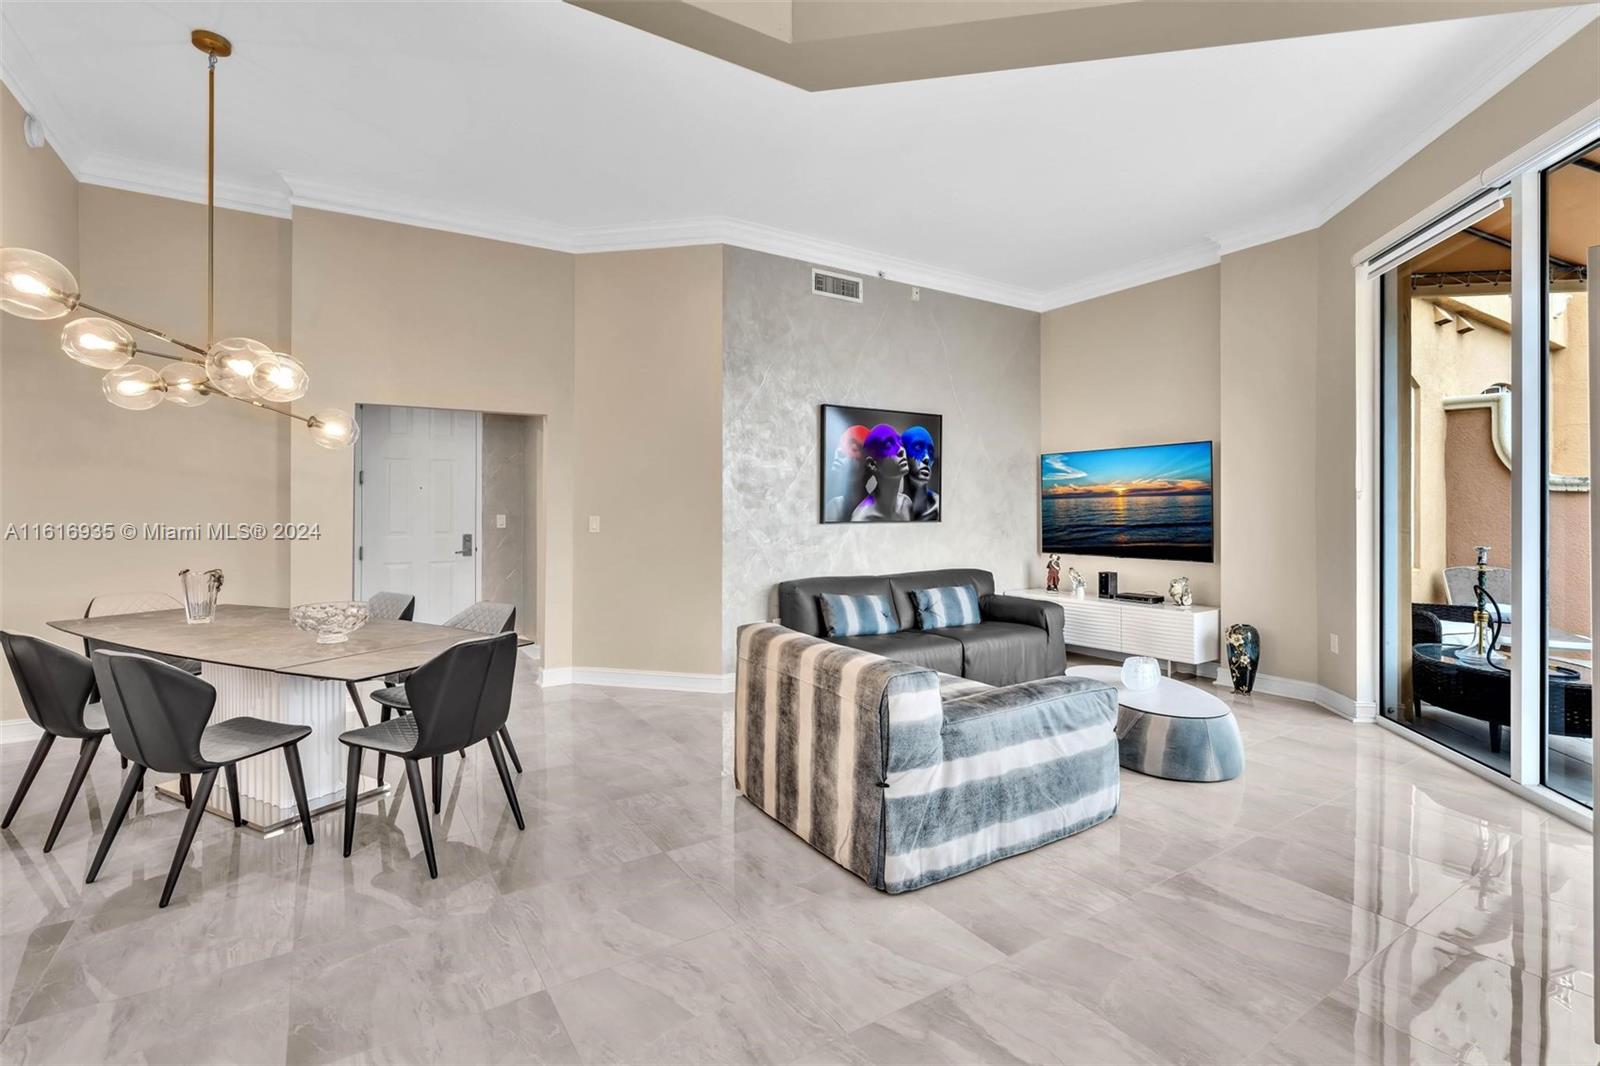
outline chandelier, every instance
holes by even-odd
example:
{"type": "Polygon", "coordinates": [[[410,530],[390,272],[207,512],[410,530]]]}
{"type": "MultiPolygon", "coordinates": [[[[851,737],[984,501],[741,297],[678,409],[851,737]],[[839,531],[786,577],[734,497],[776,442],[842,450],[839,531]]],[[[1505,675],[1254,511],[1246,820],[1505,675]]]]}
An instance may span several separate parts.
{"type": "Polygon", "coordinates": [[[207,145],[207,336],[203,347],[85,302],[73,275],[62,263],[40,252],[23,248],[0,248],[0,310],[26,319],[51,320],[76,311],[90,312],[94,317],[75,318],[62,329],[61,349],[76,362],[105,371],[101,391],[110,403],[129,410],[148,410],[164,402],[197,408],[215,394],[302,421],[317,444],[330,449],[349,447],[360,431],[351,414],[335,408],[304,417],[266,404],[287,404],[306,395],[310,381],[304,366],[293,357],[247,337],[214,338],[215,186],[215,72],[218,59],[231,55],[231,42],[210,30],[196,29],[191,33],[191,43],[207,55],[208,128],[207,145]],[[151,336],[180,350],[174,355],[139,346],[133,333],[151,336]],[[160,369],[132,361],[140,355],[169,361],[160,369]]]}

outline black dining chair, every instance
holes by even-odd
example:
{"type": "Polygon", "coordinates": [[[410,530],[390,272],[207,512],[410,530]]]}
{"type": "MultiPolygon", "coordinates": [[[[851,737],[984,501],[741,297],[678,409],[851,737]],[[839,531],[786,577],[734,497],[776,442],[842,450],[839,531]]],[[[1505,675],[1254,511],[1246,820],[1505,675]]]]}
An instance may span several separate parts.
{"type": "MultiPolygon", "coordinates": [[[[494,634],[515,631],[516,611],[513,605],[489,601],[480,601],[453,616],[443,624],[448,627],[464,629],[486,634],[494,634]]],[[[388,721],[393,713],[405,714],[410,709],[404,684],[405,674],[386,676],[387,687],[374,691],[371,698],[383,708],[381,715],[382,721],[388,721]]],[[[499,735],[512,764],[518,774],[524,771],[507,727],[502,726],[499,735]]],[[[442,781],[442,764],[435,769],[435,808],[438,808],[438,794],[442,781]]],[[[380,753],[378,767],[378,780],[382,782],[385,766],[385,756],[380,753]]]]}
{"type": "Polygon", "coordinates": [[[9,828],[56,738],[80,740],[79,757],[42,850],[50,853],[108,729],[105,712],[99,703],[90,703],[96,685],[90,660],[71,650],[35,637],[0,631],[0,641],[29,719],[43,731],[2,820],[0,828],[9,828]]]}
{"type": "Polygon", "coordinates": [[[242,825],[236,767],[241,760],[282,748],[307,846],[315,843],[297,744],[313,731],[309,727],[240,716],[209,725],[217,691],[207,682],[165,662],[134,653],[97,650],[92,660],[113,742],[132,764],[85,880],[94,883],[132,801],[141,788],[145,772],[199,774],[199,780],[160,899],[160,908],[168,905],[220,769],[225,773],[235,827],[242,825]]]}
{"type": "Polygon", "coordinates": [[[443,756],[486,741],[519,831],[526,827],[499,738],[509,712],[517,649],[515,632],[468,640],[450,647],[408,675],[404,683],[411,712],[371,726],[345,732],[339,739],[349,747],[344,825],[344,856],[351,854],[363,751],[368,749],[403,757],[430,875],[437,879],[438,869],[420,763],[431,758],[434,778],[434,811],[438,813],[443,756]]]}
{"type": "MultiPolygon", "coordinates": [[[[368,600],[369,620],[412,621],[415,607],[415,597],[411,594],[383,591],[375,594],[368,600]]],[[[346,681],[346,688],[364,727],[370,723],[355,681],[346,681]]]]}

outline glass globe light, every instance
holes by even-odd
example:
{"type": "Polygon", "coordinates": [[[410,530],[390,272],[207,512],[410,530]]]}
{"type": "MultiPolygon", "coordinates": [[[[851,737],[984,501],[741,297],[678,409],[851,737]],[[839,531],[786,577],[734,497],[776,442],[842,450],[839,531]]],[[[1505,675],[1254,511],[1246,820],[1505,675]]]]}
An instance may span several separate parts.
{"type": "Polygon", "coordinates": [[[309,377],[302,364],[287,354],[274,352],[271,359],[257,362],[250,383],[256,396],[267,402],[290,402],[304,396],[309,389],[309,377]]]}
{"type": "Polygon", "coordinates": [[[341,409],[328,409],[311,416],[306,424],[316,444],[326,448],[335,449],[352,446],[359,435],[359,428],[351,415],[341,409]]]}
{"type": "Polygon", "coordinates": [[[132,334],[118,323],[106,318],[93,317],[73,320],[62,331],[61,342],[62,350],[74,360],[89,366],[104,370],[114,369],[127,363],[134,355],[135,343],[132,334]]]}
{"type": "Polygon", "coordinates": [[[139,364],[131,364],[111,370],[103,378],[102,389],[106,397],[112,404],[130,410],[147,410],[160,404],[164,397],[164,383],[160,375],[150,367],[139,364]]]}
{"type": "Polygon", "coordinates": [[[183,361],[169,363],[160,372],[159,376],[163,384],[165,400],[182,407],[196,407],[206,403],[211,393],[205,369],[199,364],[183,361]]]}
{"type": "Polygon", "coordinates": [[[80,294],[77,281],[64,265],[43,253],[23,248],[0,248],[0,310],[24,318],[41,320],[62,317],[78,305],[80,294]]]}
{"type": "Polygon", "coordinates": [[[216,341],[208,350],[205,366],[207,378],[213,387],[232,397],[251,400],[256,398],[251,382],[258,365],[263,362],[271,363],[274,357],[270,349],[260,342],[248,338],[234,337],[216,341]]]}

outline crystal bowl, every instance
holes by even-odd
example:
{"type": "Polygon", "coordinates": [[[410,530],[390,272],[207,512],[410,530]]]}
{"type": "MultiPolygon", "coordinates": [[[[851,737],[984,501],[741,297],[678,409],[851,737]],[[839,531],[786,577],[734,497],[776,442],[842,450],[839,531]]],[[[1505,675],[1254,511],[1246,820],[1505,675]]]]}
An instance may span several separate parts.
{"type": "Polygon", "coordinates": [[[290,609],[291,620],[296,627],[305,632],[315,635],[317,644],[327,644],[343,642],[348,639],[348,634],[362,627],[369,619],[369,604],[363,601],[337,601],[297,605],[290,609]]]}
{"type": "Polygon", "coordinates": [[[1128,689],[1136,691],[1152,688],[1159,682],[1160,676],[1159,664],[1153,657],[1135,656],[1125,660],[1121,669],[1122,684],[1128,689]]]}

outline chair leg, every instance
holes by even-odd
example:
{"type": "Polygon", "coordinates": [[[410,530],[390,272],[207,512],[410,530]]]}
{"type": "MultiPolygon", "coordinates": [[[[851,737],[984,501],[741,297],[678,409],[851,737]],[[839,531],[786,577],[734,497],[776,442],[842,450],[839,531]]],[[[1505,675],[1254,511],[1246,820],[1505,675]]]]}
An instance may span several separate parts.
{"type": "Polygon", "coordinates": [[[441,801],[443,781],[443,760],[441,756],[434,756],[431,760],[432,790],[433,798],[433,811],[435,815],[441,813],[441,801]]]}
{"type": "Polygon", "coordinates": [[[302,767],[297,748],[298,741],[283,748],[306,844],[310,845],[314,844],[314,835],[304,783],[302,767]]]}
{"type": "Polygon", "coordinates": [[[512,764],[518,774],[523,772],[522,764],[513,744],[507,727],[502,726],[499,731],[499,737],[512,764]]]}
{"type": "Polygon", "coordinates": [[[437,864],[419,759],[406,758],[405,762],[409,789],[411,793],[431,878],[438,878],[437,864]]]}
{"type": "Polygon", "coordinates": [[[505,756],[500,747],[498,737],[491,733],[487,739],[496,768],[499,775],[519,831],[525,830],[525,823],[515,791],[515,786],[508,767],[505,756]]]}
{"type": "Polygon", "coordinates": [[[370,725],[365,709],[355,682],[347,680],[346,684],[348,693],[355,707],[363,727],[370,725]]]}
{"type": "Polygon", "coordinates": [[[126,756],[119,756],[119,764],[121,769],[126,770],[128,766],[128,761],[126,756]]]}
{"type": "Polygon", "coordinates": [[[352,850],[357,801],[363,750],[358,746],[350,745],[347,761],[347,781],[344,814],[344,836],[343,855],[348,859],[352,850]]]}
{"type": "Polygon", "coordinates": [[[87,775],[95,755],[104,737],[104,734],[83,739],[81,743],[79,758],[69,781],[66,793],[63,798],[43,848],[44,853],[50,852],[87,775]]]}
{"type": "Polygon", "coordinates": [[[9,827],[55,739],[54,734],[44,733],[40,738],[19,783],[2,821],[0,821],[0,829],[9,827]]]}
{"type": "Polygon", "coordinates": [[[189,774],[182,774],[180,777],[180,794],[186,808],[192,807],[192,794],[190,776],[189,774]]]}
{"type": "Polygon", "coordinates": [[[190,808],[186,818],[185,823],[161,897],[159,906],[165,908],[169,903],[199,824],[205,815],[205,808],[214,784],[217,772],[214,768],[202,774],[190,808]]]}
{"type": "MultiPolygon", "coordinates": [[[[380,751],[379,753],[377,767],[377,775],[380,787],[385,783],[386,752],[380,751]]],[[[382,707],[381,716],[381,721],[386,723],[391,719],[392,713],[392,709],[386,705],[382,707]]]]}
{"type": "Polygon", "coordinates": [[[242,827],[243,821],[241,814],[236,764],[230,763],[225,768],[225,775],[226,787],[229,793],[232,818],[234,827],[242,827]]]}
{"type": "Polygon", "coordinates": [[[123,822],[134,797],[142,790],[145,769],[142,765],[134,764],[127,776],[112,813],[103,833],[95,856],[87,874],[86,883],[94,882],[110,849],[113,841],[123,822]]]}

